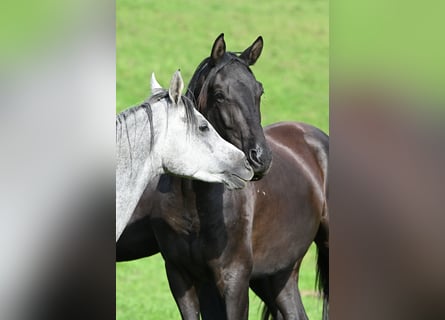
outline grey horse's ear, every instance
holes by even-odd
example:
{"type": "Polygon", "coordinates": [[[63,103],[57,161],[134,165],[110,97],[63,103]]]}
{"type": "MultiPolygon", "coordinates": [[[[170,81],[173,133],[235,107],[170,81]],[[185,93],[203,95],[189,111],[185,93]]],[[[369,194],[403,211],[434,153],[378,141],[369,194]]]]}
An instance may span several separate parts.
{"type": "Polygon", "coordinates": [[[182,91],[184,87],[183,79],[182,79],[180,71],[178,70],[173,74],[170,85],[169,92],[169,96],[172,101],[176,104],[178,104],[181,98],[182,92],[182,91]]]}
{"type": "Polygon", "coordinates": [[[210,58],[211,56],[211,62],[215,65],[222,57],[225,54],[226,50],[226,45],[224,39],[224,33],[221,33],[216,39],[212,47],[211,53],[210,58]]]}
{"type": "Polygon", "coordinates": [[[153,95],[158,92],[162,90],[163,90],[161,86],[156,79],[154,71],[151,76],[151,94],[153,95]]]}
{"type": "Polygon", "coordinates": [[[244,51],[240,56],[241,59],[245,61],[248,65],[253,65],[257,60],[261,54],[263,47],[263,40],[262,36],[259,36],[253,43],[253,44],[244,51]]]}

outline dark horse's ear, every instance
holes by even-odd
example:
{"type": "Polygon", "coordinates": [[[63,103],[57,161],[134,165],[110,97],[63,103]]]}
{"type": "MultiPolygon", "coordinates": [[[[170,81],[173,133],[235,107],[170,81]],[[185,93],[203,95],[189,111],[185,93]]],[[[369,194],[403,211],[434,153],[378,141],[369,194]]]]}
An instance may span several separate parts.
{"type": "Polygon", "coordinates": [[[253,65],[257,60],[261,54],[263,47],[263,40],[262,36],[259,36],[253,43],[253,44],[244,51],[240,56],[241,59],[245,61],[248,65],[253,65]]]}
{"type": "Polygon", "coordinates": [[[214,43],[211,51],[211,55],[210,56],[213,64],[217,64],[217,63],[225,53],[226,51],[226,45],[224,39],[224,33],[221,33],[217,38],[214,43]]]}

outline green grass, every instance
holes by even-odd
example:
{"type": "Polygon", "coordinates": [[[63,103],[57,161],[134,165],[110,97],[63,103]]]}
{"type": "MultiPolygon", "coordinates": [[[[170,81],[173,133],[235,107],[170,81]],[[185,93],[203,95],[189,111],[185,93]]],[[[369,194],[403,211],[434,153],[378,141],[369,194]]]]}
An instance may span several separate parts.
{"type": "MultiPolygon", "coordinates": [[[[253,1],[220,0],[214,2],[173,0],[169,1],[120,0],[116,1],[117,90],[117,112],[143,101],[150,93],[150,74],[154,71],[160,84],[167,88],[173,72],[180,68],[186,85],[198,64],[209,55],[214,39],[224,31],[228,51],[242,51],[261,34],[265,42],[262,55],[252,69],[258,80],[262,82],[265,89],[261,107],[263,125],[285,120],[304,121],[329,132],[328,108],[329,98],[329,61],[328,0],[276,1],[257,0],[253,1]]],[[[116,297],[117,319],[180,319],[179,314],[169,290],[161,257],[160,255],[137,261],[116,264],[116,297]]],[[[312,248],[304,259],[299,281],[306,310],[310,319],[321,319],[322,302],[314,296],[315,252],[312,248]]],[[[249,319],[259,319],[259,299],[251,294],[249,319]]]]}
{"type": "Polygon", "coordinates": [[[283,120],[295,120],[309,122],[328,132],[328,109],[329,63],[328,2],[324,0],[305,0],[298,3],[291,1],[268,1],[262,0],[241,2],[233,0],[221,0],[216,2],[186,1],[167,1],[117,0],[117,107],[119,111],[142,100],[149,95],[149,81],[151,72],[155,72],[159,81],[163,86],[167,86],[174,71],[180,67],[184,79],[187,83],[201,59],[209,55],[213,42],[220,33],[224,32],[228,51],[241,51],[251,44],[259,35],[263,36],[265,42],[262,56],[252,68],[258,80],[264,84],[265,92],[262,102],[263,125],[283,120]]]}

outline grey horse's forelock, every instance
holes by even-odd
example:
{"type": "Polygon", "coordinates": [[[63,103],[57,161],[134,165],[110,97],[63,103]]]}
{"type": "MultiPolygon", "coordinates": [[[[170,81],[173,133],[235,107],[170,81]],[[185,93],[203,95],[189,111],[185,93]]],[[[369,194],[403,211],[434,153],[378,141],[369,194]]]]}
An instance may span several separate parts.
{"type": "MultiPolygon", "coordinates": [[[[150,127],[150,140],[149,151],[152,150],[154,143],[154,137],[153,118],[152,105],[163,99],[167,99],[168,107],[169,109],[173,101],[171,101],[167,90],[162,89],[152,95],[140,105],[126,109],[116,116],[116,142],[121,141],[123,133],[128,140],[130,151],[130,158],[131,156],[131,141],[130,143],[127,123],[127,119],[130,115],[134,115],[138,110],[143,109],[147,115],[147,121],[150,127]]],[[[197,119],[194,114],[195,110],[195,106],[192,100],[185,96],[180,96],[185,108],[187,131],[196,128],[197,124],[197,119]]]]}
{"type": "MultiPolygon", "coordinates": [[[[187,131],[195,129],[197,125],[197,119],[194,114],[195,110],[195,105],[193,101],[188,97],[183,95],[181,95],[181,100],[184,106],[185,110],[186,119],[187,131]]],[[[148,101],[151,104],[156,101],[166,98],[168,99],[168,110],[171,106],[172,102],[169,97],[168,91],[167,90],[163,90],[151,96],[148,101]]]]}
{"type": "Polygon", "coordinates": [[[191,130],[190,129],[194,130],[196,128],[197,124],[197,118],[194,113],[195,112],[195,105],[192,100],[185,96],[182,96],[181,98],[185,108],[186,119],[187,127],[187,131],[191,130]]]}

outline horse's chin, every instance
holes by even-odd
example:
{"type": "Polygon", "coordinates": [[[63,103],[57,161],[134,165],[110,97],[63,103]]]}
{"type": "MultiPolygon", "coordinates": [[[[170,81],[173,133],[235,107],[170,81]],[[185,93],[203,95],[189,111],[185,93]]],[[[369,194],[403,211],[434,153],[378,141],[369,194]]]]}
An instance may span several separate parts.
{"type": "Polygon", "coordinates": [[[247,183],[247,181],[236,175],[233,174],[225,178],[223,182],[224,183],[226,187],[230,190],[234,190],[241,189],[245,187],[247,183]]]}
{"type": "Polygon", "coordinates": [[[197,180],[212,183],[223,183],[229,190],[240,189],[245,188],[247,181],[249,181],[252,176],[252,172],[245,177],[241,177],[236,174],[224,172],[225,173],[211,174],[200,172],[196,172],[192,177],[197,180]]]}

